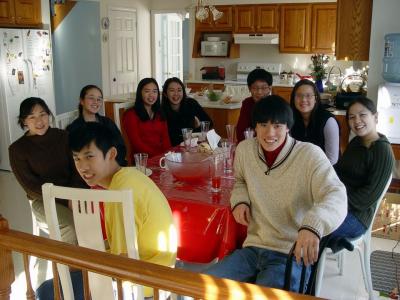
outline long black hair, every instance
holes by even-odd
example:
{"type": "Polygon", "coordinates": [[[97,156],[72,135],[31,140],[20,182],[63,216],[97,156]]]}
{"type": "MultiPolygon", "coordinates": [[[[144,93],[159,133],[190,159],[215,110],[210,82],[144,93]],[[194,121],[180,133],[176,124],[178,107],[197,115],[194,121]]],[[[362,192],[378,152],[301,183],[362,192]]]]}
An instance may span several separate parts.
{"type": "MultiPolygon", "coordinates": [[[[95,85],[87,85],[83,87],[80,92],[80,101],[84,99],[86,96],[89,90],[93,89],[97,89],[100,93],[103,98],[103,93],[101,89],[97,86],[95,85]]],[[[79,103],[78,108],[79,112],[79,116],[83,116],[82,115],[83,108],[80,102],[79,103]]]]}
{"type": "Polygon", "coordinates": [[[18,119],[18,123],[23,130],[25,127],[25,121],[28,116],[32,113],[33,108],[37,105],[41,106],[44,111],[50,116],[52,117],[53,115],[45,101],[43,99],[36,97],[32,97],[24,99],[20,105],[20,107],[18,119]]]}
{"type": "Polygon", "coordinates": [[[317,126],[316,125],[316,117],[319,111],[319,110],[323,110],[322,106],[321,105],[321,101],[320,94],[315,84],[311,81],[306,79],[302,79],[296,83],[292,91],[290,99],[290,105],[293,111],[293,112],[295,123],[300,122],[304,122],[301,114],[299,110],[296,108],[295,103],[296,94],[298,89],[302,86],[307,85],[311,87],[312,87],[315,98],[315,103],[314,107],[311,112],[308,127],[307,125],[308,130],[314,131],[319,129],[313,127],[317,126]]]}
{"type": "Polygon", "coordinates": [[[168,88],[170,84],[174,82],[180,85],[182,89],[183,93],[182,101],[184,101],[187,97],[186,91],[185,87],[183,83],[180,79],[176,77],[171,77],[173,78],[168,78],[165,82],[163,86],[162,95],[162,100],[161,105],[163,110],[167,115],[172,109],[171,104],[167,95],[168,88]]]}
{"type": "Polygon", "coordinates": [[[150,120],[150,117],[145,108],[143,100],[142,91],[145,85],[152,83],[156,85],[158,92],[157,99],[155,103],[153,104],[151,108],[154,113],[154,117],[152,118],[156,118],[156,116],[158,113],[163,121],[164,119],[164,115],[161,110],[161,106],[160,95],[159,87],[157,81],[153,78],[148,77],[150,78],[145,78],[140,81],[137,88],[136,94],[136,98],[135,103],[133,108],[141,121],[145,121],[150,120]]]}

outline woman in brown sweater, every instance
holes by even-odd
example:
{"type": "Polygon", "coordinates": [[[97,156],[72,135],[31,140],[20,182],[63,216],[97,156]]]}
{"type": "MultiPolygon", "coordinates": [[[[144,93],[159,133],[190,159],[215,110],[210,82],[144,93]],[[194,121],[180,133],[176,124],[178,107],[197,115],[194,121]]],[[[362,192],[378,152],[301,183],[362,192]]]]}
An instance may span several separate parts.
{"type": "MultiPolygon", "coordinates": [[[[66,131],[59,129],[50,127],[50,119],[51,113],[46,103],[40,98],[31,97],[24,100],[20,106],[20,113],[18,118],[18,122],[22,129],[27,129],[26,133],[9,147],[9,154],[11,167],[18,181],[26,192],[36,219],[41,223],[46,224],[41,187],[43,183],[50,182],[60,186],[79,187],[84,187],[86,186],[76,171],[68,145],[68,135],[66,131]]],[[[73,220],[72,211],[68,208],[68,204],[67,200],[58,199],[56,203],[57,211],[61,234],[63,241],[75,244],[77,243],[73,220]]]]}

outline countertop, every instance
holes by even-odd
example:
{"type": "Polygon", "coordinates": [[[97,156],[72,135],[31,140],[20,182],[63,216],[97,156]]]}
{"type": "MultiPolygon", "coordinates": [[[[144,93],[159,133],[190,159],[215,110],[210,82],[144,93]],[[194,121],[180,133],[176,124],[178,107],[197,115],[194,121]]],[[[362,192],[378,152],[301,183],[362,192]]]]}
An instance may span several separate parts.
{"type": "MultiPolygon", "coordinates": [[[[187,80],[186,83],[192,83],[211,84],[215,84],[234,85],[247,85],[247,82],[243,81],[229,80],[187,80]]],[[[291,88],[295,85],[277,83],[275,84],[274,82],[273,87],[291,87],[291,88]]]]}

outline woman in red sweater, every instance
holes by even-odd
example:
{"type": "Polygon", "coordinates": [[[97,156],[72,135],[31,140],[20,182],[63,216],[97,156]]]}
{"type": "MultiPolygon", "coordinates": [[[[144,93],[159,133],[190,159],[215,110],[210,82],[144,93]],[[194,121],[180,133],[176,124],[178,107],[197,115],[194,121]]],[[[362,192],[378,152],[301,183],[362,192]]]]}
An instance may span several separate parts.
{"type": "Polygon", "coordinates": [[[135,103],[133,108],[126,111],[123,117],[123,128],[128,138],[131,147],[132,153],[147,153],[149,157],[164,153],[171,147],[168,131],[167,123],[160,108],[160,93],[158,85],[155,79],[151,78],[144,78],[138,84],[135,103]]]}

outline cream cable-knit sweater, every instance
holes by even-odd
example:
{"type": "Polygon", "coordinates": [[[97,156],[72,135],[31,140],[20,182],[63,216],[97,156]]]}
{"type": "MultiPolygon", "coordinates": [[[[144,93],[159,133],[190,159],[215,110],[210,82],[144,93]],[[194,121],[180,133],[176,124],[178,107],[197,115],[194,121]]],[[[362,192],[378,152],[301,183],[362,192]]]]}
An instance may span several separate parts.
{"type": "Polygon", "coordinates": [[[254,246],[284,253],[288,253],[295,240],[301,227],[306,227],[317,233],[321,237],[330,233],[342,223],[347,213],[347,199],[345,187],[338,178],[328,159],[321,149],[313,144],[296,141],[288,135],[284,146],[272,167],[268,170],[261,147],[255,138],[243,141],[237,146],[234,165],[236,181],[231,198],[232,209],[240,203],[245,203],[250,206],[251,216],[246,239],[243,246],[254,246]]]}

